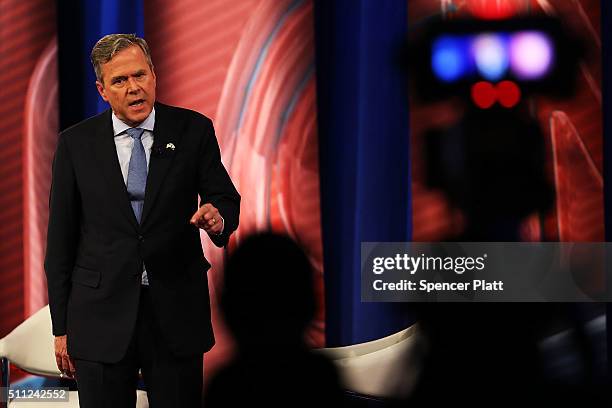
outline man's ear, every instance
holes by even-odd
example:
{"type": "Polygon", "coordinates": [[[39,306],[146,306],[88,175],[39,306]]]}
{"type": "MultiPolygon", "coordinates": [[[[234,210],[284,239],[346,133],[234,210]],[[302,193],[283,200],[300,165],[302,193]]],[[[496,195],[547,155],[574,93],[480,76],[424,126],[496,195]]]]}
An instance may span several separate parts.
{"type": "Polygon", "coordinates": [[[97,80],[96,83],[96,87],[100,95],[105,102],[108,102],[108,98],[105,94],[105,90],[104,86],[101,82],[97,80]]]}

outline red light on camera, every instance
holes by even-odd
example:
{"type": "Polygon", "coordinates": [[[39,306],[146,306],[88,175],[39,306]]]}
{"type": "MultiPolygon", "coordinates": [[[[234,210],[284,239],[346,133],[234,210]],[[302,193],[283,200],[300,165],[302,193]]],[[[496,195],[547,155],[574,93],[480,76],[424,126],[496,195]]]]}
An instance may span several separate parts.
{"type": "Polygon", "coordinates": [[[478,18],[489,20],[495,20],[509,18],[521,12],[524,8],[524,0],[467,0],[466,3],[467,8],[471,14],[478,18]]]}
{"type": "Polygon", "coordinates": [[[521,95],[520,89],[514,82],[506,80],[501,82],[497,86],[497,98],[499,102],[503,107],[510,108],[515,106],[519,102],[521,95]]]}
{"type": "Polygon", "coordinates": [[[473,85],[471,91],[472,100],[479,108],[483,109],[487,109],[491,107],[496,101],[497,97],[497,92],[494,86],[490,83],[485,81],[481,81],[473,85]]]}

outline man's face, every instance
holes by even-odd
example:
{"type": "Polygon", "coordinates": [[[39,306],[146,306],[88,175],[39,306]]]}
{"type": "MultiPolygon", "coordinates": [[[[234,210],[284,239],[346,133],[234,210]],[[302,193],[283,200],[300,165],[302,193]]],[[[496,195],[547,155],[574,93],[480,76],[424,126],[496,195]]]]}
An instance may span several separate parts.
{"type": "Polygon", "coordinates": [[[101,66],[102,82],[96,81],[97,88],[102,98],[109,103],[116,116],[125,123],[133,127],[144,121],[152,111],[155,100],[156,84],[155,72],[149,67],[144,53],[139,46],[132,46],[118,52],[111,60],[101,66]]]}

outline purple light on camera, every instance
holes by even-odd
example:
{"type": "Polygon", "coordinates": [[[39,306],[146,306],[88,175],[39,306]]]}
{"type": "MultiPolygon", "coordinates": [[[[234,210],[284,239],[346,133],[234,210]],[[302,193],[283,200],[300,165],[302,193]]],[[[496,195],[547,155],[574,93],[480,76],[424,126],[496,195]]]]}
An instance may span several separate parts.
{"type": "Polygon", "coordinates": [[[553,46],[549,38],[541,32],[533,31],[526,31],[524,32],[519,32],[513,35],[510,42],[510,63],[512,71],[517,78],[524,80],[531,80],[538,79],[547,74],[552,64],[554,56],[553,46]]]}

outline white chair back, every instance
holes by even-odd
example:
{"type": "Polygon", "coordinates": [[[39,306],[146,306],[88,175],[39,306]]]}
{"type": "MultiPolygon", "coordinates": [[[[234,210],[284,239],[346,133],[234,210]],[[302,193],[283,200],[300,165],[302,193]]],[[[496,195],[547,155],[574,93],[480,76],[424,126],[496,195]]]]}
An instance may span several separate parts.
{"type": "Polygon", "coordinates": [[[324,355],[333,361],[338,370],[345,389],[364,395],[391,399],[400,398],[406,398],[414,388],[421,366],[416,348],[419,341],[417,324],[406,329],[383,338],[368,342],[342,347],[317,349],[316,351],[324,355]]]}
{"type": "Polygon", "coordinates": [[[45,306],[18,326],[0,341],[0,357],[8,358],[10,362],[24,370],[33,374],[48,376],[59,377],[60,373],[56,363],[54,351],[54,339],[52,333],[50,314],[49,307],[45,306]]]}

